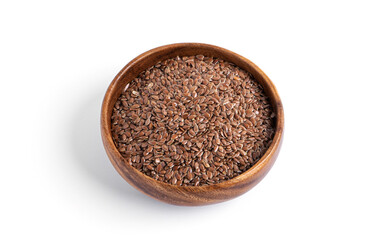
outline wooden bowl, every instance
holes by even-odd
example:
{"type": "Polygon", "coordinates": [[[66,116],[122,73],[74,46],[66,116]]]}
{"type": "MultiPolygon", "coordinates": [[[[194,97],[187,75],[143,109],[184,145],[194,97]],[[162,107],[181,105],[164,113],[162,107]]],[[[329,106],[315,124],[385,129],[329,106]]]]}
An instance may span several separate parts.
{"type": "Polygon", "coordinates": [[[212,204],[225,201],[236,197],[246,192],[256,185],[269,171],[276,159],[282,142],[284,121],[283,109],[281,101],[276,89],[271,81],[262,70],[249,60],[235,53],[217,46],[197,43],[180,43],[159,47],[148,51],[140,55],[127,64],[116,76],[108,88],[104,98],[101,113],[101,132],[104,146],[111,162],[120,175],[131,185],[147,195],[158,200],[168,203],[178,205],[186,205],[191,206],[212,204]],[[251,168],[238,176],[232,179],[212,185],[200,186],[180,186],[168,184],[160,181],[155,180],[137,170],[133,167],[126,163],[113,142],[111,131],[111,116],[115,102],[122,92],[126,84],[130,82],[144,70],[160,61],[179,56],[197,55],[200,54],[207,56],[220,58],[229,62],[233,63],[252,74],[255,79],[260,82],[269,98],[276,114],[276,132],[271,145],[267,151],[258,162],[254,164],[251,168]]]}

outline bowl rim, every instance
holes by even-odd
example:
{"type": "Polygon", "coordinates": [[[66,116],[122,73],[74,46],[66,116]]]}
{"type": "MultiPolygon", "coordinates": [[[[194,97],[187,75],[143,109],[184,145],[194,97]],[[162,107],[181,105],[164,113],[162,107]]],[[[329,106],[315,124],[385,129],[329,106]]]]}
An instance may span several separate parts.
{"type": "MultiPolygon", "coordinates": [[[[282,142],[284,127],[284,114],[282,102],[275,86],[266,74],[255,64],[246,58],[236,53],[224,48],[209,44],[190,42],[184,43],[177,43],[160,46],[147,51],[137,56],[124,66],[111,82],[107,89],[102,103],[101,114],[101,134],[110,148],[114,150],[114,160],[109,157],[110,161],[124,161],[124,166],[135,169],[134,170],[139,174],[148,179],[156,184],[172,188],[187,189],[192,191],[192,192],[200,190],[202,192],[218,188],[225,188],[230,187],[239,182],[245,181],[268,165],[268,162],[271,161],[274,154],[279,151],[280,143],[282,142]],[[109,102],[114,92],[123,76],[138,62],[146,58],[151,57],[155,54],[168,49],[179,48],[185,48],[187,47],[195,48],[198,47],[209,48],[227,54],[232,55],[244,62],[254,71],[255,71],[261,75],[263,79],[262,84],[267,84],[270,91],[268,94],[269,99],[273,99],[275,102],[274,110],[276,113],[276,119],[275,132],[272,143],[262,157],[252,166],[248,170],[233,178],[215,184],[198,186],[187,186],[175,185],[160,181],[146,175],[127,163],[127,162],[119,152],[113,141],[111,130],[111,118],[107,116],[107,111],[112,112],[112,109],[109,109],[109,102]]],[[[115,168],[120,167],[120,164],[114,165],[115,168]]],[[[138,188],[135,184],[130,184],[137,188],[138,188]]],[[[150,195],[151,197],[156,198],[156,197],[150,195]]]]}

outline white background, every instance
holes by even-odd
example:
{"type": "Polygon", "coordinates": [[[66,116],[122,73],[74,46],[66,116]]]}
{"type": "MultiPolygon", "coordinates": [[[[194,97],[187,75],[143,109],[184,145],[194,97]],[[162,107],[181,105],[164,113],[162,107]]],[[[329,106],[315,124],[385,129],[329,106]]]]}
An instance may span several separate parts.
{"type": "Polygon", "coordinates": [[[1,112],[0,239],[105,239],[109,238],[144,239],[294,239],[391,239],[391,113],[391,10],[390,1],[271,1],[267,3],[243,1],[196,1],[63,1],[1,1],[0,6],[0,106],[1,112]],[[106,88],[114,77],[131,59],[152,48],[176,42],[204,42],[227,48],[250,59],[268,74],[277,87],[285,107],[286,129],[282,150],[276,164],[264,180],[249,192],[234,200],[206,207],[178,207],[155,201],[132,188],[115,172],[104,151],[100,138],[99,123],[100,107],[106,88]]]}

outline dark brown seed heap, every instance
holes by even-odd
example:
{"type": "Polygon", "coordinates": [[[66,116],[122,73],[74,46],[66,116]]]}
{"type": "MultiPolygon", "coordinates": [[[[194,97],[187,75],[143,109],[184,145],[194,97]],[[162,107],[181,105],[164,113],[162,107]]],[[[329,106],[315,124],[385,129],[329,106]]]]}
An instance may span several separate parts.
{"type": "Polygon", "coordinates": [[[123,93],[115,104],[112,117],[112,131],[113,139],[119,151],[129,164],[145,174],[157,180],[176,185],[197,186],[215,184],[235,177],[247,170],[260,159],[271,143],[274,133],[273,119],[275,115],[269,102],[261,86],[254,80],[250,74],[234,65],[220,59],[198,56],[179,57],[161,62],[143,72],[139,76],[126,86],[123,93]]]}

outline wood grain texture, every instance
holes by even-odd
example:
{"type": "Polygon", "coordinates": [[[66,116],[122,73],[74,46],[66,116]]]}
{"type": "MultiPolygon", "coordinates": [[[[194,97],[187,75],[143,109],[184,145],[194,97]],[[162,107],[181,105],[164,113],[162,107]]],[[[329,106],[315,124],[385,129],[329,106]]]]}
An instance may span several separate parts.
{"type": "Polygon", "coordinates": [[[127,64],[116,76],[108,88],[102,104],[101,117],[101,134],[105,149],[112,164],[122,177],[130,184],[142,192],[156,199],[170,204],[192,206],[212,204],[225,201],[236,197],[246,192],[259,183],[271,168],[275,161],[279,152],[282,143],[284,123],[284,116],[282,104],[280,98],[274,85],[262,70],[249,60],[237,54],[225,49],[212,45],[196,43],[178,43],[155,48],[140,55],[127,64]],[[116,101],[122,92],[126,84],[130,82],[144,70],[158,62],[178,56],[183,56],[196,55],[201,54],[206,56],[219,58],[235,64],[241,68],[251,73],[256,80],[260,82],[269,98],[276,114],[276,132],[272,144],[262,158],[248,170],[235,178],[217,184],[204,186],[176,186],[152,179],[126,163],[114,144],[111,133],[111,117],[113,108],[116,101]]]}

